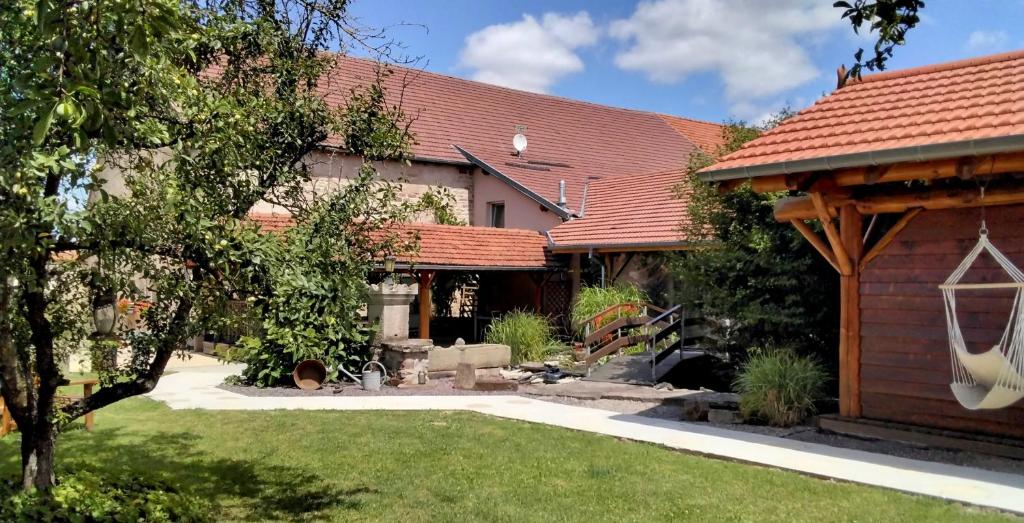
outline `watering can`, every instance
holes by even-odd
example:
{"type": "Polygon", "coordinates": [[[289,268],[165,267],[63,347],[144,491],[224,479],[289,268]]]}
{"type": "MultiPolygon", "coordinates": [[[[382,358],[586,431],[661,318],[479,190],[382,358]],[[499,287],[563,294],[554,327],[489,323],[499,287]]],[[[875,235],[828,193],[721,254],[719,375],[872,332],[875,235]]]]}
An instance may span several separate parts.
{"type": "Polygon", "coordinates": [[[361,384],[364,390],[371,391],[380,391],[382,384],[387,380],[387,373],[386,369],[380,362],[374,361],[370,361],[362,367],[361,384]],[[380,369],[378,370],[370,370],[374,364],[380,369]]]}

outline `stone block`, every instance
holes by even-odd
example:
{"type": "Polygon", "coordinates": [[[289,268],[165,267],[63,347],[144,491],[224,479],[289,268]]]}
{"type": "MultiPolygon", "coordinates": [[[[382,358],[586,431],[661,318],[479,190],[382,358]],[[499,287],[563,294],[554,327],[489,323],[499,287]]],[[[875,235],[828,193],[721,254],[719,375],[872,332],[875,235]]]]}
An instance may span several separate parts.
{"type": "Polygon", "coordinates": [[[476,369],[471,363],[459,363],[457,367],[455,382],[455,388],[465,390],[473,390],[477,383],[476,376],[476,369]]]}
{"type": "Polygon", "coordinates": [[[715,409],[710,409],[707,414],[708,423],[725,424],[736,424],[744,422],[739,412],[733,410],[715,409]]]}
{"type": "Polygon", "coordinates": [[[419,383],[419,372],[428,372],[428,355],[433,343],[428,339],[410,339],[402,341],[395,341],[383,344],[381,350],[381,361],[391,374],[397,377],[404,385],[414,385],[419,383]]]}
{"type": "Polygon", "coordinates": [[[429,351],[429,368],[431,372],[455,370],[459,363],[472,363],[477,369],[492,368],[499,368],[509,366],[511,359],[511,350],[509,346],[497,344],[474,344],[470,345],[456,346],[442,348],[434,348],[429,351]]]}
{"type": "Polygon", "coordinates": [[[486,378],[477,380],[473,389],[474,390],[483,392],[506,391],[518,391],[518,384],[515,382],[502,379],[486,378]]]}

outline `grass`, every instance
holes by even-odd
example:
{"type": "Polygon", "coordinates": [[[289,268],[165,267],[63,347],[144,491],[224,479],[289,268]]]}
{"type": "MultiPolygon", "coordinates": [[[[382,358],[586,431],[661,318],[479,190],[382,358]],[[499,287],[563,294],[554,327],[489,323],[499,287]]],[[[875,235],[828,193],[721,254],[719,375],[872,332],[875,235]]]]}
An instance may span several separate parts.
{"type": "MultiPolygon", "coordinates": [[[[614,305],[622,303],[633,303],[640,304],[648,301],[647,295],[639,288],[631,284],[623,284],[604,288],[593,286],[586,286],[581,289],[573,303],[570,314],[573,325],[582,332],[583,322],[614,305]]],[[[605,320],[596,322],[595,328],[604,324],[613,320],[614,315],[605,320]]]]}
{"type": "Polygon", "coordinates": [[[559,347],[554,338],[554,333],[552,327],[547,318],[537,314],[523,311],[512,311],[497,319],[488,326],[485,335],[485,342],[508,345],[511,349],[511,363],[516,364],[528,361],[542,361],[559,347]]]}
{"type": "MultiPolygon", "coordinates": [[[[62,436],[57,450],[61,464],[108,474],[133,473],[170,482],[191,493],[208,497],[218,509],[218,521],[698,521],[1004,521],[1006,515],[870,487],[826,481],[787,472],[709,459],[609,437],[465,413],[415,412],[240,412],[172,411],[151,400],[136,397],[98,412],[96,432],[73,431],[62,436]]],[[[0,440],[0,476],[14,475],[18,467],[17,435],[0,440]]]]}
{"type": "Polygon", "coordinates": [[[786,349],[770,349],[772,350],[754,352],[743,366],[734,383],[734,388],[740,395],[740,406],[744,416],[760,418],[775,426],[791,426],[798,423],[814,410],[815,401],[823,397],[824,388],[828,375],[822,365],[812,358],[804,357],[786,349]]]}

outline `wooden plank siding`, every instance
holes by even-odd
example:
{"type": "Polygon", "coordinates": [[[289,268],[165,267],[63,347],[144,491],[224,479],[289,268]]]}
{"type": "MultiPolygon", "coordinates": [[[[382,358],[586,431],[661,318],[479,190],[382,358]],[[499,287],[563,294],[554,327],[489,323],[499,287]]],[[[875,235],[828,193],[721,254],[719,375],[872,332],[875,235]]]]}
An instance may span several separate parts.
{"type": "MultiPolygon", "coordinates": [[[[955,268],[976,242],[979,219],[979,209],[953,209],[921,212],[880,255],[866,266],[860,276],[861,303],[861,405],[864,418],[1024,439],[1024,400],[1006,409],[973,411],[963,408],[955,399],[949,387],[952,375],[942,296],[937,287],[955,268]]],[[[962,331],[972,351],[983,351],[997,343],[1006,325],[1012,301],[1012,290],[962,292],[958,294],[957,305],[962,331]]],[[[986,212],[992,243],[1018,265],[1024,267],[1024,205],[987,208],[986,212]]],[[[974,283],[1009,280],[990,258],[982,257],[965,280],[974,283]]]]}

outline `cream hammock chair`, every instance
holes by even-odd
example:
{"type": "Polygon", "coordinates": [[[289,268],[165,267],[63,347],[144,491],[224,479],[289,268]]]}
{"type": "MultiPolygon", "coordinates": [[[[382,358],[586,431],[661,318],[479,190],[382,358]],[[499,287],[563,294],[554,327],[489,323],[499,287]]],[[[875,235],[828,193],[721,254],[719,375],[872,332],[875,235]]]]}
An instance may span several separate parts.
{"type": "Polygon", "coordinates": [[[943,292],[952,365],[953,379],[950,388],[961,405],[970,410],[1005,408],[1024,398],[1024,304],[1024,273],[1018,268],[988,240],[988,232],[983,216],[978,242],[957,268],[939,288],[943,292]],[[956,307],[956,296],[958,291],[984,291],[994,289],[1015,289],[1015,294],[1007,325],[998,343],[987,351],[975,354],[968,351],[958,321],[956,307]],[[982,252],[987,252],[1010,277],[1013,282],[999,283],[959,283],[982,252]]]}

